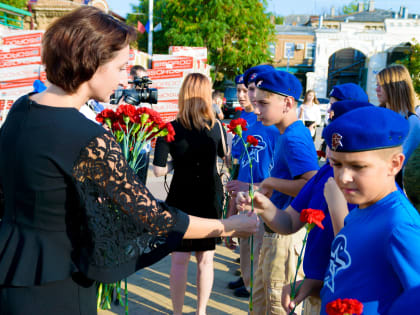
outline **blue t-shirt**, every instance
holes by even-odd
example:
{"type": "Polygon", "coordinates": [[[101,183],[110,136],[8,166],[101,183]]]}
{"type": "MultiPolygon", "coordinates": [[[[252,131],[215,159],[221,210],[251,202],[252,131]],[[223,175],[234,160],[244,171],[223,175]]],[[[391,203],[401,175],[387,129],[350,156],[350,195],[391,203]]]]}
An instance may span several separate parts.
{"type": "MultiPolygon", "coordinates": [[[[235,135],[232,141],[232,143],[231,154],[233,158],[240,159],[242,155],[243,151],[243,144],[242,144],[239,136],[235,135]]],[[[247,129],[256,122],[257,122],[257,116],[254,112],[250,112],[242,111],[240,117],[238,118],[241,118],[247,121],[247,129]]],[[[246,137],[244,137],[245,142],[246,141],[246,137]]]]}
{"type": "MultiPolygon", "coordinates": [[[[307,172],[317,170],[319,169],[316,151],[309,129],[305,127],[301,121],[299,119],[286,128],[286,130],[278,138],[275,148],[274,166],[271,172],[271,177],[292,180],[301,175],[307,172]]],[[[270,199],[278,208],[283,210],[289,205],[292,200],[292,197],[274,190],[270,199]]]]}
{"type": "MultiPolygon", "coordinates": [[[[329,264],[329,259],[331,248],[331,244],[334,238],[334,233],[328,206],[323,193],[325,184],[329,178],[334,176],[333,169],[328,162],[320,168],[316,175],[311,178],[305,185],[291,203],[291,207],[298,212],[301,213],[302,210],[310,208],[324,211],[325,215],[323,222],[324,229],[315,226],[308,235],[303,262],[303,269],[306,277],[312,279],[323,280],[324,276],[329,264]]],[[[354,209],[355,205],[348,204],[348,210],[354,209]]]]}
{"type": "Polygon", "coordinates": [[[411,155],[414,151],[420,144],[420,121],[419,117],[415,115],[412,115],[408,117],[409,128],[409,132],[406,139],[404,141],[402,146],[403,148],[403,152],[405,156],[405,160],[404,163],[406,163],[411,155]]]}
{"type": "MultiPolygon", "coordinates": [[[[243,133],[243,138],[246,142],[247,135],[251,135],[258,139],[258,146],[249,146],[248,151],[249,155],[252,161],[252,168],[253,182],[258,183],[264,180],[265,178],[270,177],[271,172],[274,162],[274,151],[276,140],[280,135],[279,130],[274,126],[264,126],[261,122],[257,121],[255,123],[249,126],[248,130],[243,133]]],[[[249,160],[247,154],[244,154],[239,161],[239,167],[238,180],[248,183],[252,182],[251,181],[249,160]]],[[[240,143],[243,146],[242,140],[240,143]]]]}
{"type": "Polygon", "coordinates": [[[331,246],[330,263],[324,279],[324,285],[321,291],[322,306],[320,314],[325,314],[326,304],[338,298],[351,298],[359,300],[364,306],[363,314],[386,314],[392,304],[404,291],[416,286],[420,285],[420,217],[418,213],[401,191],[397,189],[376,203],[364,209],[355,208],[346,218],[344,226],[335,238],[331,246]]]}

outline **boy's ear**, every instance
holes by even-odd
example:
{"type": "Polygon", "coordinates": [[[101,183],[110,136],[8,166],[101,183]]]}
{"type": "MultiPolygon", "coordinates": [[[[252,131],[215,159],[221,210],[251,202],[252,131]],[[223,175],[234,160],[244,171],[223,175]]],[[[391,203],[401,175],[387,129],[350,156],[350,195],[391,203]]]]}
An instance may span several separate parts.
{"type": "Polygon", "coordinates": [[[389,165],[389,175],[394,176],[396,176],[401,169],[403,165],[405,158],[404,154],[401,152],[396,152],[390,156],[389,165]]]}
{"type": "Polygon", "coordinates": [[[289,111],[293,109],[294,109],[295,105],[295,101],[293,97],[289,96],[285,98],[285,110],[286,108],[288,112],[289,111]]]}

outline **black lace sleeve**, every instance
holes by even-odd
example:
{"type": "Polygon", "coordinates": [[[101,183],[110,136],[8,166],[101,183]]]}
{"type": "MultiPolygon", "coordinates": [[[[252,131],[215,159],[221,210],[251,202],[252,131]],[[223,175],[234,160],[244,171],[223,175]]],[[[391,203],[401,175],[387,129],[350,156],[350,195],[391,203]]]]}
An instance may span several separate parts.
{"type": "Polygon", "coordinates": [[[187,215],[180,211],[156,200],[138,178],[126,162],[119,145],[111,134],[106,133],[93,139],[82,151],[73,168],[73,174],[84,212],[84,217],[80,230],[83,245],[78,255],[79,267],[89,278],[106,282],[117,281],[141,268],[152,264],[164,257],[176,247],[182,238],[188,226],[189,221],[187,215]]]}

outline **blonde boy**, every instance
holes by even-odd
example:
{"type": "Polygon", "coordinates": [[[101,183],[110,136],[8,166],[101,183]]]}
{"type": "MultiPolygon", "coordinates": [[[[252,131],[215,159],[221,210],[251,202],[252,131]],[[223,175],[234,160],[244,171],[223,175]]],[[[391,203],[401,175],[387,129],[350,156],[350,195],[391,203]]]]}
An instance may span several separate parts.
{"type": "MultiPolygon", "coordinates": [[[[296,102],[302,91],[301,84],[295,76],[286,72],[275,70],[258,74],[255,80],[257,89],[255,113],[264,126],[276,126],[280,133],[275,146],[274,165],[270,177],[264,180],[260,186],[260,191],[270,196],[272,201],[279,209],[284,210],[305,184],[318,170],[317,155],[309,130],[297,119],[296,110],[296,102]]],[[[304,231],[291,235],[282,235],[275,233],[265,226],[265,232],[259,260],[259,265],[254,277],[255,283],[253,298],[254,304],[253,314],[287,314],[281,306],[281,292],[284,285],[290,282],[296,270],[298,249],[301,247],[304,231]]]]}
{"type": "Polygon", "coordinates": [[[322,303],[321,314],[326,314],[326,304],[339,298],[350,298],[358,300],[364,304],[363,314],[386,314],[395,300],[405,291],[420,285],[420,216],[395,183],[395,176],[402,167],[404,159],[401,146],[408,132],[408,123],[401,115],[385,108],[373,107],[365,107],[348,112],[335,120],[325,129],[323,134],[331,151],[330,160],[334,169],[334,181],[327,182],[325,192],[330,211],[334,211],[345,208],[345,201],[359,205],[346,216],[344,226],[336,236],[331,246],[330,263],[324,279],[324,284],[321,294],[322,303]]]}

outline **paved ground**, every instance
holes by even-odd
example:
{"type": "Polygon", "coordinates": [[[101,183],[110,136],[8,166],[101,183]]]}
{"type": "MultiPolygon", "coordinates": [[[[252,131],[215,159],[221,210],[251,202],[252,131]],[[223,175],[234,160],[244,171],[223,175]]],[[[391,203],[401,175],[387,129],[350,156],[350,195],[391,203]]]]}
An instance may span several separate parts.
{"type": "MultiPolygon", "coordinates": [[[[129,314],[133,315],[170,314],[172,313],[169,284],[170,258],[169,256],[151,267],[141,270],[128,278],[129,304],[129,314]]],[[[238,278],[233,274],[239,266],[235,261],[239,254],[222,246],[217,246],[215,257],[215,276],[213,289],[207,309],[207,314],[247,314],[248,304],[248,299],[235,297],[230,289],[227,288],[227,283],[238,278]]],[[[196,304],[196,287],[195,282],[196,268],[195,257],[192,257],[189,268],[187,287],[183,312],[186,314],[195,314],[196,304]]],[[[165,199],[166,195],[163,184],[163,177],[156,179],[149,170],[148,179],[148,187],[155,196],[160,199],[165,199]]],[[[98,315],[124,314],[124,307],[120,306],[113,306],[111,310],[103,311],[98,311],[98,315]]]]}

